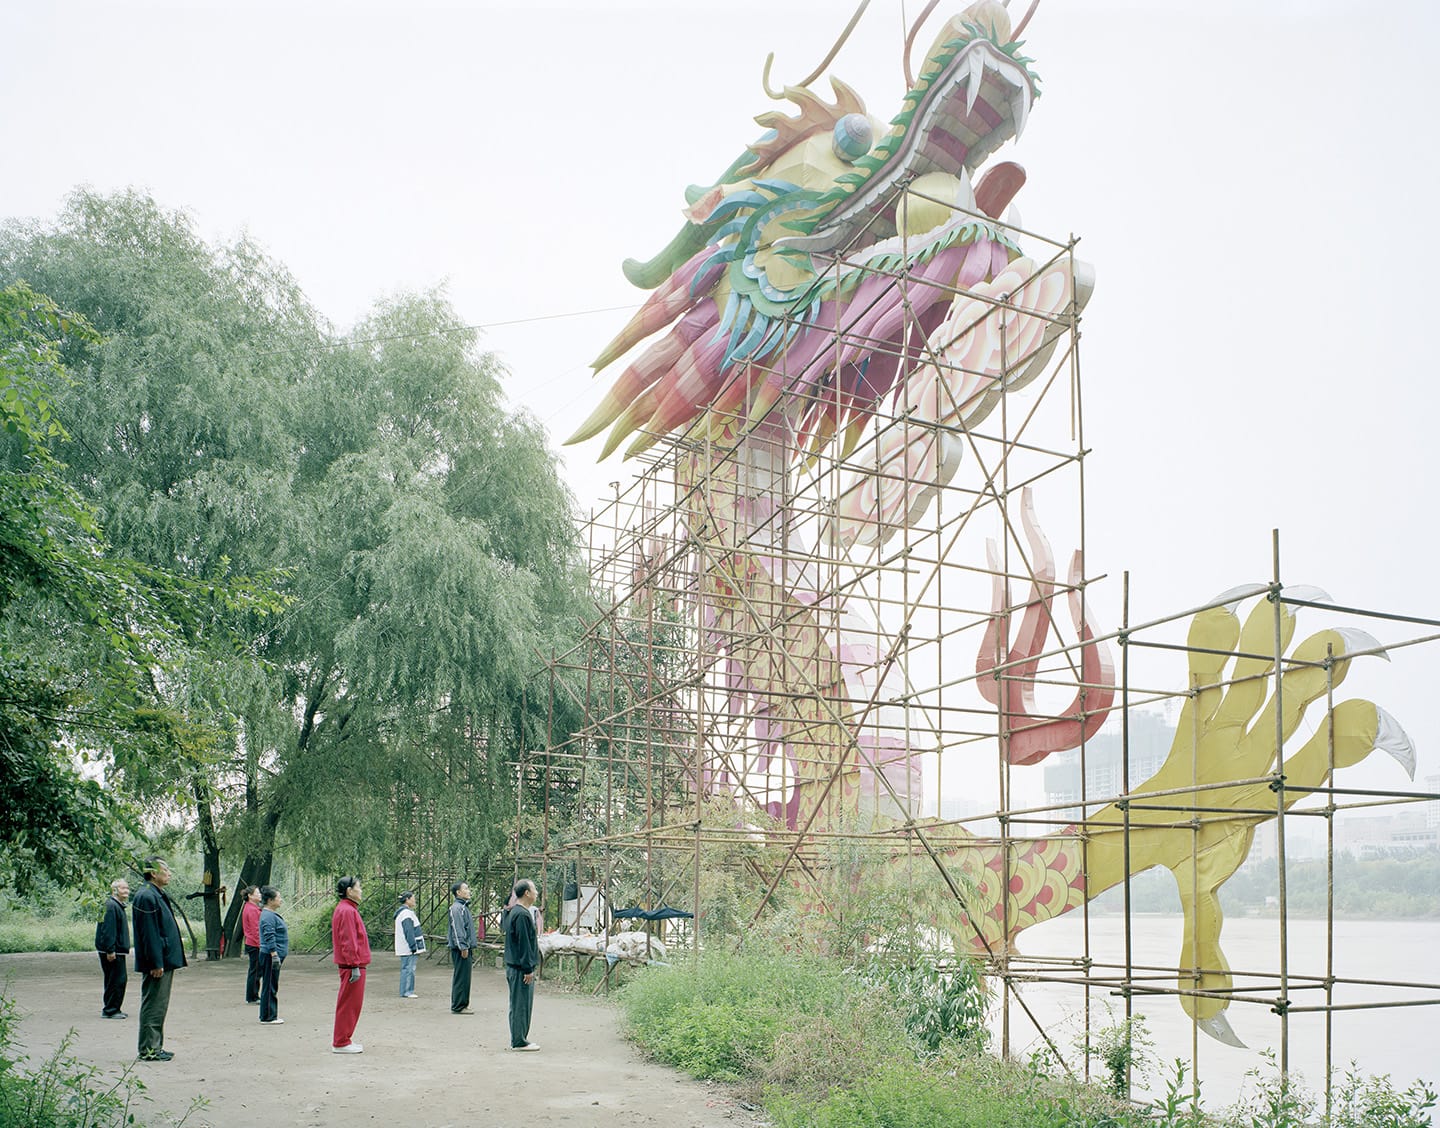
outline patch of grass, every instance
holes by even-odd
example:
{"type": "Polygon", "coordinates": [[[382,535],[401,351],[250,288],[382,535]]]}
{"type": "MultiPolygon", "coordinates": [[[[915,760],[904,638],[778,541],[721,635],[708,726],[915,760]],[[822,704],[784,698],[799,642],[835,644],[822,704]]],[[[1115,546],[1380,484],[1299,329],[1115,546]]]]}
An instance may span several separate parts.
{"type": "Polygon", "coordinates": [[[776,1128],[1276,1128],[1426,1128],[1437,1095],[1424,1083],[1399,1091],[1385,1078],[1367,1078],[1352,1071],[1337,1085],[1331,1118],[1317,1117],[1317,1100],[1295,1081],[1282,1082],[1274,1065],[1256,1070],[1240,1100],[1227,1111],[1208,1112],[1190,1099],[1186,1065],[1177,1061],[1164,1096],[1152,1104],[1134,1105],[1124,1098],[1129,1070],[1145,1071],[1149,1043],[1142,1026],[1122,1024],[1096,1033],[1085,1049],[1104,1063],[1108,1084],[1092,1084],[1059,1075],[1038,1055],[1029,1065],[1003,1061],[984,1053],[982,986],[962,968],[942,974],[927,962],[855,972],[818,957],[707,951],[697,965],[640,969],[619,996],[629,1035],[652,1055],[697,1077],[736,1082],[764,1102],[776,1128]]]}
{"type": "Polygon", "coordinates": [[[855,997],[867,990],[856,979],[829,962],[801,957],[779,957],[747,951],[739,953],[707,952],[697,967],[647,968],[619,994],[631,1037],[655,1057],[700,1078],[734,1081],[748,1079],[775,1056],[776,1045],[817,1020],[838,1021],[855,1011],[855,997]]]}
{"type": "Polygon", "coordinates": [[[43,952],[69,952],[92,951],[94,947],[95,925],[93,921],[53,917],[41,919],[25,915],[12,909],[0,917],[0,953],[43,952]]]}
{"type": "Polygon", "coordinates": [[[1118,1128],[1122,1125],[1143,1123],[1142,1119],[1129,1120],[1126,1108],[1094,1089],[1053,1078],[979,1054],[924,1060],[898,1056],[820,1099],[805,1099],[794,1094],[772,1094],[767,1104],[777,1128],[1083,1128],[1118,1128]]]}

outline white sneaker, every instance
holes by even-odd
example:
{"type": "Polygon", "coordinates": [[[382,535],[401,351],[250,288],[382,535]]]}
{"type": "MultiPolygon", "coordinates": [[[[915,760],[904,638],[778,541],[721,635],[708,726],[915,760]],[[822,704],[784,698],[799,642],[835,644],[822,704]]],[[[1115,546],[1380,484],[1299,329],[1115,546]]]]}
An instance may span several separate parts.
{"type": "Polygon", "coordinates": [[[540,1050],[539,1044],[531,1042],[519,1047],[513,1047],[511,1048],[517,1052],[535,1052],[540,1050]]]}
{"type": "Polygon", "coordinates": [[[404,998],[410,999],[419,998],[418,994],[414,993],[410,993],[402,996],[404,998]]]}
{"type": "Polygon", "coordinates": [[[336,1054],[358,1054],[363,1052],[363,1047],[360,1043],[353,1043],[342,1047],[332,1047],[332,1052],[336,1054]]]}
{"type": "Polygon", "coordinates": [[[271,1025],[272,1024],[282,1024],[286,1021],[282,1017],[278,1017],[272,1020],[261,1020],[261,1024],[271,1025]]]}

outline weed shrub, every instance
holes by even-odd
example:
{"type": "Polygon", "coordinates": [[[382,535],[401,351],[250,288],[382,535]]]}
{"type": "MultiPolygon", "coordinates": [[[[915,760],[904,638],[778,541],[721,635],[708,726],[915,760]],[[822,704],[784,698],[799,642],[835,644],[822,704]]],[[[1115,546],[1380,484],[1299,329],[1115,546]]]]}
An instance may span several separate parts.
{"type": "Polygon", "coordinates": [[[1330,1128],[1428,1128],[1432,1123],[1431,1112],[1437,1105],[1437,1093],[1429,1084],[1419,1081],[1404,1090],[1396,1090],[1388,1075],[1369,1077],[1361,1075],[1353,1062],[1342,1080],[1335,1086],[1330,1128]]]}
{"type": "Polygon", "coordinates": [[[1293,1080],[1282,1080],[1272,1052],[1263,1052],[1266,1064],[1247,1073],[1247,1090],[1219,1124],[1261,1128],[1297,1128],[1317,1122],[1325,1128],[1430,1128],[1438,1096],[1429,1084],[1419,1081],[1403,1091],[1395,1088],[1388,1075],[1364,1076],[1352,1064],[1343,1077],[1337,1078],[1332,1091],[1333,1104],[1329,1117],[1316,1119],[1321,1100],[1293,1080]]]}
{"type": "Polygon", "coordinates": [[[855,1077],[867,1077],[901,1054],[906,1054],[906,1033],[893,1009],[885,1007],[879,998],[869,993],[855,996],[851,1007],[831,1013],[808,1014],[789,1024],[775,1038],[769,1059],[760,1063],[752,1073],[750,1089],[763,1099],[765,1094],[782,1093],[800,1101],[819,1102],[834,1088],[850,1084],[855,1077]]]}
{"type": "Polygon", "coordinates": [[[649,968],[619,993],[631,1037],[658,1059],[700,1078],[756,1081],[767,1074],[773,1080],[794,1069],[809,1072],[827,1065],[814,1059],[816,1030],[866,1030],[879,1023],[888,1032],[897,1029],[878,1021],[870,1006],[870,991],[856,977],[826,961],[793,956],[781,957],[745,951],[738,954],[707,952],[698,967],[649,968]]]}
{"type": "Polygon", "coordinates": [[[1208,1112],[1190,1099],[1185,1063],[1177,1061],[1164,1097],[1145,1107],[1124,1100],[1128,1072],[1145,1073],[1149,1040],[1138,1022],[1098,1032],[1085,1050],[1105,1064],[1106,1084],[1092,1084],[1054,1075],[1040,1057],[1027,1066],[986,1055],[983,1035],[975,1029],[985,1010],[979,983],[962,968],[941,974],[930,964],[850,972],[831,962],[799,955],[728,954],[711,951],[695,966],[642,969],[618,995],[630,1036],[653,1056],[701,1078],[739,1082],[764,1103],[776,1128],[1283,1128],[1429,1128],[1437,1095],[1423,1083],[1398,1091],[1386,1077],[1366,1077],[1353,1072],[1336,1085],[1333,1111],[1327,1119],[1317,1114],[1317,1099],[1294,1082],[1281,1082],[1274,1064],[1254,1072],[1238,1103],[1225,1112],[1208,1112]]]}
{"type": "MultiPolygon", "coordinates": [[[[143,1099],[144,1084],[127,1070],[117,1079],[106,1076],[100,1068],[82,1063],[70,1053],[74,1032],[68,1033],[54,1053],[31,1071],[21,1069],[28,1059],[21,1051],[16,1036],[18,1016],[14,1001],[0,993],[0,1125],[28,1128],[118,1128],[141,1125],[133,1106],[143,1099]]],[[[161,1112],[151,1124],[181,1126],[189,1117],[189,1111],[179,1122],[161,1112]]],[[[197,1097],[190,1112],[203,1108],[206,1102],[197,1097]]]]}
{"type": "Polygon", "coordinates": [[[958,1128],[1116,1128],[1129,1122],[1125,1108],[1094,1088],[1052,1078],[981,1054],[968,1052],[954,1057],[923,1060],[896,1056],[865,1077],[852,1077],[846,1086],[818,1100],[807,1100],[792,1093],[771,1093],[767,1104],[777,1128],[958,1128]]]}
{"type": "Polygon", "coordinates": [[[893,999],[911,1037],[921,1049],[934,1053],[945,1043],[957,1041],[981,1049],[989,1038],[985,1024],[986,1002],[985,990],[975,963],[966,959],[951,969],[942,969],[933,959],[921,958],[911,966],[879,961],[870,964],[863,974],[867,981],[893,999]]]}

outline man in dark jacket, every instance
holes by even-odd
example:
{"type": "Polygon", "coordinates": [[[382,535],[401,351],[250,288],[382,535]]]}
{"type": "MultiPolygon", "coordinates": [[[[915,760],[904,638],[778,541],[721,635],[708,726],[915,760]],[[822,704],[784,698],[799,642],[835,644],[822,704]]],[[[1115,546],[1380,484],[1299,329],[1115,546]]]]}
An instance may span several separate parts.
{"type": "Polygon", "coordinates": [[[539,1051],[539,1045],[529,1040],[535,978],[540,962],[537,931],[531,909],[536,899],[536,886],[529,879],[521,879],[514,887],[515,904],[507,910],[504,920],[504,959],[509,990],[510,1049],[525,1052],[539,1051]]]}
{"type": "Polygon", "coordinates": [[[449,910],[448,941],[452,963],[452,985],[451,1012],[457,1014],[473,1014],[469,1006],[474,950],[477,942],[474,919],[469,905],[471,893],[467,882],[457,881],[451,887],[453,901],[449,910]]]}
{"type": "Polygon", "coordinates": [[[187,965],[182,940],[171,901],[164,891],[172,878],[168,864],[160,858],[148,858],[144,865],[145,885],[136,893],[132,909],[135,943],[135,969],[143,975],[138,1044],[139,1059],[143,1061],[170,1061],[174,1054],[164,1049],[164,1022],[168,1009],[173,972],[187,965]]]}
{"type": "Polygon", "coordinates": [[[103,976],[102,1017],[109,1019],[124,1019],[128,1017],[122,1010],[127,983],[126,963],[130,948],[130,930],[125,906],[129,896],[128,882],[122,878],[111,882],[111,895],[107,898],[102,919],[97,925],[95,941],[103,976]]]}

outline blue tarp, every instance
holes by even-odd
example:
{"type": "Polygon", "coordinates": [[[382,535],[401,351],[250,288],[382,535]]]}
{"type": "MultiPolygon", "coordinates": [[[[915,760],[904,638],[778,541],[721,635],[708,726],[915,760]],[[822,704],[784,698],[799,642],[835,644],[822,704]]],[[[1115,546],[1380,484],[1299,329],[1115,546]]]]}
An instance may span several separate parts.
{"type": "Polygon", "coordinates": [[[651,910],[647,910],[636,907],[612,911],[611,915],[612,919],[640,919],[650,921],[672,919],[693,919],[692,913],[666,906],[651,910]]]}

